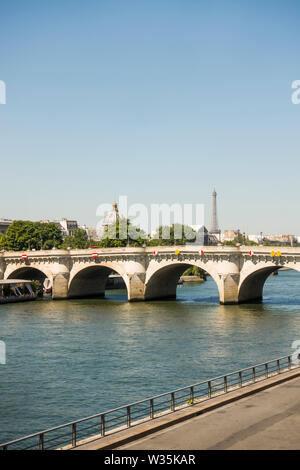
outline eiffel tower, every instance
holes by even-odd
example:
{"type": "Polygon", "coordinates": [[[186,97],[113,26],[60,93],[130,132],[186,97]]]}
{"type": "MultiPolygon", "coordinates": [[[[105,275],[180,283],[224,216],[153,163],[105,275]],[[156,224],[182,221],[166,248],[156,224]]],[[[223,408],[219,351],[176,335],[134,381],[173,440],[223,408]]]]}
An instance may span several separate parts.
{"type": "Polygon", "coordinates": [[[217,217],[217,209],[216,200],[217,194],[215,190],[215,188],[212,194],[212,211],[211,228],[210,233],[219,237],[221,230],[219,229],[217,217]]]}

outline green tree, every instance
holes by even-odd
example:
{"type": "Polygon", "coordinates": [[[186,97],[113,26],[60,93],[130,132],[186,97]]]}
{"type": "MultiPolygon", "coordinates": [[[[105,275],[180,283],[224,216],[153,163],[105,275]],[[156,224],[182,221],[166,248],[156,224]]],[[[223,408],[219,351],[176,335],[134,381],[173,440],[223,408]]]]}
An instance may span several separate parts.
{"type": "Polygon", "coordinates": [[[184,225],[180,224],[173,224],[170,226],[160,226],[157,232],[152,239],[147,243],[151,246],[164,246],[185,245],[187,241],[193,241],[196,235],[195,231],[189,226],[184,225]]]}
{"type": "Polygon", "coordinates": [[[69,247],[73,249],[81,249],[88,248],[90,244],[88,238],[87,234],[85,230],[80,228],[78,228],[73,231],[72,236],[67,236],[64,241],[61,247],[65,249],[69,247]]]}
{"type": "Polygon", "coordinates": [[[206,272],[200,268],[196,266],[193,266],[189,268],[183,273],[183,276],[197,276],[204,280],[206,280],[206,272]]]}
{"type": "Polygon", "coordinates": [[[3,250],[5,247],[5,237],[3,233],[0,233],[0,250],[3,250]]]}
{"type": "Polygon", "coordinates": [[[30,249],[40,250],[41,248],[46,249],[52,248],[53,246],[60,247],[62,240],[61,230],[53,223],[44,223],[16,220],[9,227],[2,242],[6,250],[23,251],[30,249]]]}
{"type": "Polygon", "coordinates": [[[144,242],[146,241],[147,237],[143,231],[139,228],[132,225],[129,219],[123,218],[118,220],[113,224],[109,225],[103,234],[100,246],[105,247],[124,247],[128,245],[131,246],[143,246],[144,242]]]}
{"type": "Polygon", "coordinates": [[[250,238],[243,236],[241,233],[234,238],[234,240],[226,241],[223,242],[223,245],[230,246],[236,246],[237,244],[238,243],[245,246],[254,246],[259,245],[255,242],[248,239],[250,238]]]}
{"type": "Polygon", "coordinates": [[[62,244],[63,240],[62,234],[60,228],[54,223],[35,223],[39,234],[40,242],[40,248],[47,250],[51,249],[55,246],[56,248],[60,248],[62,244]]]}
{"type": "Polygon", "coordinates": [[[31,282],[32,288],[36,295],[41,296],[43,295],[43,287],[42,283],[38,280],[34,280],[32,281],[31,282]]]}
{"type": "Polygon", "coordinates": [[[35,249],[39,249],[40,241],[38,232],[37,228],[33,222],[29,221],[15,220],[9,227],[5,235],[5,246],[6,250],[20,251],[34,248],[35,249]]]}

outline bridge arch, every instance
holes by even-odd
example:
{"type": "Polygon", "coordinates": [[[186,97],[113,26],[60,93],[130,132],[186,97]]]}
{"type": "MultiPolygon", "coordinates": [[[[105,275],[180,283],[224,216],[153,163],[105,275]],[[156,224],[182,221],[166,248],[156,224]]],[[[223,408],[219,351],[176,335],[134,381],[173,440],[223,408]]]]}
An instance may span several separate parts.
{"type": "Polygon", "coordinates": [[[217,286],[220,297],[220,278],[214,270],[205,263],[194,261],[181,261],[177,260],[172,263],[170,261],[163,263],[159,263],[155,266],[148,268],[145,284],[145,300],[168,299],[176,298],[176,291],[179,279],[186,269],[195,266],[200,268],[212,277],[217,286]]]}
{"type": "Polygon", "coordinates": [[[40,266],[26,265],[21,267],[9,266],[6,270],[4,275],[4,279],[19,279],[38,280],[43,283],[46,277],[52,280],[52,273],[46,269],[40,266]]]}
{"type": "Polygon", "coordinates": [[[104,297],[107,280],[112,271],[120,275],[123,279],[125,283],[127,291],[128,293],[128,278],[121,268],[115,265],[115,263],[107,263],[105,264],[97,264],[90,266],[78,266],[73,269],[70,274],[70,278],[68,288],[68,298],[81,298],[104,297]]]}
{"type": "Polygon", "coordinates": [[[42,296],[44,282],[46,278],[50,280],[50,286],[52,286],[53,278],[52,273],[47,271],[42,268],[29,265],[26,265],[21,267],[16,268],[15,266],[11,266],[7,268],[4,278],[7,279],[23,279],[33,281],[39,281],[41,288],[40,293],[42,296]]]}
{"type": "MultiPolygon", "coordinates": [[[[273,273],[279,270],[285,266],[282,265],[267,264],[269,265],[265,265],[255,266],[245,275],[241,276],[238,294],[238,303],[255,302],[259,302],[263,300],[263,291],[265,283],[269,276],[273,273]]],[[[300,268],[297,266],[290,268],[294,270],[300,272],[300,268]]]]}

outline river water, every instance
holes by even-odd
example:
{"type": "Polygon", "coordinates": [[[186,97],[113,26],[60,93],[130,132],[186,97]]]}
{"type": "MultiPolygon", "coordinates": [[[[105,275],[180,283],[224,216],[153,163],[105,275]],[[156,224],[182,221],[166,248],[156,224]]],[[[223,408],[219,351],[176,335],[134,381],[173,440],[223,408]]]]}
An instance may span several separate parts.
{"type": "Polygon", "coordinates": [[[0,443],[12,439],[53,426],[94,414],[141,399],[284,355],[292,353],[291,345],[294,340],[300,340],[300,273],[285,271],[276,276],[270,276],[265,286],[263,303],[232,306],[219,306],[215,282],[210,278],[203,284],[186,284],[177,287],[177,301],[161,301],[138,303],[127,303],[125,292],[110,291],[107,299],[55,301],[45,300],[0,306],[0,340],[5,341],[7,350],[7,364],[0,366],[0,443]]]}

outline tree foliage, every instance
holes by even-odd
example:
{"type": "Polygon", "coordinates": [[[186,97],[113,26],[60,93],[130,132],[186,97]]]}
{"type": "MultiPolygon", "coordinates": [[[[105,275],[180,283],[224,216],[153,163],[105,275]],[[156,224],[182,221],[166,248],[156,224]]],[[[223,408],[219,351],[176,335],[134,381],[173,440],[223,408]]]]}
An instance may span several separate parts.
{"type": "Polygon", "coordinates": [[[197,276],[204,280],[206,280],[206,272],[199,267],[195,266],[193,266],[189,268],[183,273],[183,276],[197,276]]]}
{"type": "Polygon", "coordinates": [[[3,250],[4,249],[5,237],[3,233],[0,233],[0,250],[3,250]]]}
{"type": "Polygon", "coordinates": [[[238,243],[245,246],[255,246],[258,244],[255,242],[248,239],[250,238],[243,236],[241,233],[234,238],[234,240],[226,241],[223,242],[223,245],[230,246],[236,246],[238,243]]]}
{"type": "Polygon", "coordinates": [[[190,227],[185,225],[179,224],[173,224],[170,226],[160,226],[157,232],[152,239],[149,240],[149,246],[164,246],[185,245],[187,241],[193,241],[196,235],[195,231],[190,227]]]}
{"type": "Polygon", "coordinates": [[[105,247],[124,247],[128,245],[137,247],[142,246],[146,242],[147,237],[143,231],[139,228],[131,224],[130,220],[125,218],[121,218],[113,224],[108,226],[104,232],[101,239],[100,246],[105,247]]]}
{"type": "Polygon", "coordinates": [[[90,244],[87,234],[85,230],[80,228],[78,228],[73,230],[72,236],[67,236],[64,240],[61,247],[65,249],[71,247],[69,248],[76,249],[83,249],[88,248],[90,244]]]}
{"type": "Polygon", "coordinates": [[[60,228],[54,223],[45,223],[17,220],[9,226],[5,235],[0,234],[0,249],[16,251],[24,251],[29,249],[42,250],[49,250],[55,248],[61,248],[65,249],[69,247],[73,249],[88,248],[90,243],[85,230],[79,228],[74,230],[72,236],[63,238],[60,228]]]}
{"type": "Polygon", "coordinates": [[[32,288],[36,295],[41,296],[43,295],[43,287],[42,283],[38,280],[32,280],[31,282],[32,288]]]}
{"type": "Polygon", "coordinates": [[[15,220],[8,228],[5,235],[0,242],[2,249],[16,251],[23,251],[29,249],[33,249],[37,250],[44,249],[50,249],[56,246],[57,248],[61,246],[62,242],[62,233],[55,223],[44,223],[27,221],[15,220]]]}

